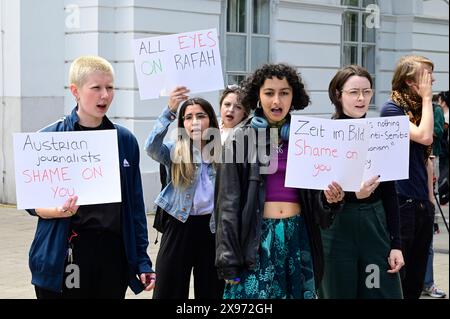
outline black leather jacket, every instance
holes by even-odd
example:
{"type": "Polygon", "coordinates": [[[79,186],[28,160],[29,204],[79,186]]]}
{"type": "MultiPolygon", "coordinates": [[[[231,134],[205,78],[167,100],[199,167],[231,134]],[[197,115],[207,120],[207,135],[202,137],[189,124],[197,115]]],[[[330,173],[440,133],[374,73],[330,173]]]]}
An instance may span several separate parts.
{"type": "MultiPolygon", "coordinates": [[[[255,267],[256,259],[260,243],[265,197],[265,175],[260,174],[260,163],[249,163],[248,149],[249,141],[245,139],[245,149],[244,164],[235,160],[235,163],[221,163],[217,169],[215,194],[216,246],[216,255],[215,264],[218,269],[219,278],[228,279],[237,278],[243,269],[255,267]]],[[[326,202],[323,191],[304,189],[298,189],[301,211],[304,217],[310,241],[316,285],[318,287],[323,275],[323,253],[319,225],[323,228],[328,228],[331,224],[335,215],[342,207],[342,203],[330,205],[326,202]]],[[[242,147],[242,141],[235,141],[224,145],[224,153],[232,148],[235,153],[237,148],[242,147]]],[[[245,130],[254,130],[247,124],[242,129],[245,135],[245,130]]]]}

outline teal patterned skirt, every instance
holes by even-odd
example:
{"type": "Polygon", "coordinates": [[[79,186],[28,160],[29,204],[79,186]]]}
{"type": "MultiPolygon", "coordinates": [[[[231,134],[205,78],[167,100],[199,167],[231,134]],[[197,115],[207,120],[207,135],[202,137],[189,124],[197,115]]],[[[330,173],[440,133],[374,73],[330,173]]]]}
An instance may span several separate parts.
{"type": "Polygon", "coordinates": [[[302,215],[297,215],[286,219],[263,219],[262,230],[262,236],[255,268],[251,270],[247,269],[241,273],[241,280],[239,284],[226,284],[223,299],[316,299],[316,292],[312,259],[306,226],[302,215]]]}

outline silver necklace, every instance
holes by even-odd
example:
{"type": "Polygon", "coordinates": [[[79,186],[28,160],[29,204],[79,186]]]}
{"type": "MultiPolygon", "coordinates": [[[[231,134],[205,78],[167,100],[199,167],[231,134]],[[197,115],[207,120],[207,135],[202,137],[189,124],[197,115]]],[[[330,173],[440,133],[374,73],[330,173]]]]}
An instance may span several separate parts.
{"type": "Polygon", "coordinates": [[[282,146],[283,148],[283,142],[282,142],[276,147],[276,151],[278,154],[282,154],[283,152],[282,146]]]}

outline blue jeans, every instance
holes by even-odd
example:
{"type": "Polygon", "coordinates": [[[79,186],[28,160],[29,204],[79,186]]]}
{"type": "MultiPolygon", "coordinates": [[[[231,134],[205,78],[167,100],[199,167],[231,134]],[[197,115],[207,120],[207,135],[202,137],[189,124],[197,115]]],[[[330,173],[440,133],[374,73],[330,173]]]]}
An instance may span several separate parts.
{"type": "Polygon", "coordinates": [[[433,241],[432,241],[429,248],[428,257],[427,263],[425,276],[424,283],[424,288],[428,288],[432,287],[434,283],[433,270],[434,252],[433,245],[433,241]]]}

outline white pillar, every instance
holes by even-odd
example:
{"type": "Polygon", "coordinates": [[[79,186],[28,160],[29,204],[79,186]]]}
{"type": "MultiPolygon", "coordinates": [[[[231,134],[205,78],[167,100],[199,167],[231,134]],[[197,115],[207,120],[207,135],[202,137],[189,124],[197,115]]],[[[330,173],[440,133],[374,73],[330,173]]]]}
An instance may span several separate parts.
{"type": "Polygon", "coordinates": [[[64,77],[64,10],[62,1],[42,0],[38,2],[31,0],[12,1],[8,0],[0,0],[1,32],[0,79],[0,167],[1,171],[0,188],[0,202],[11,203],[16,203],[12,139],[12,133],[34,131],[63,115],[64,77]]]}

